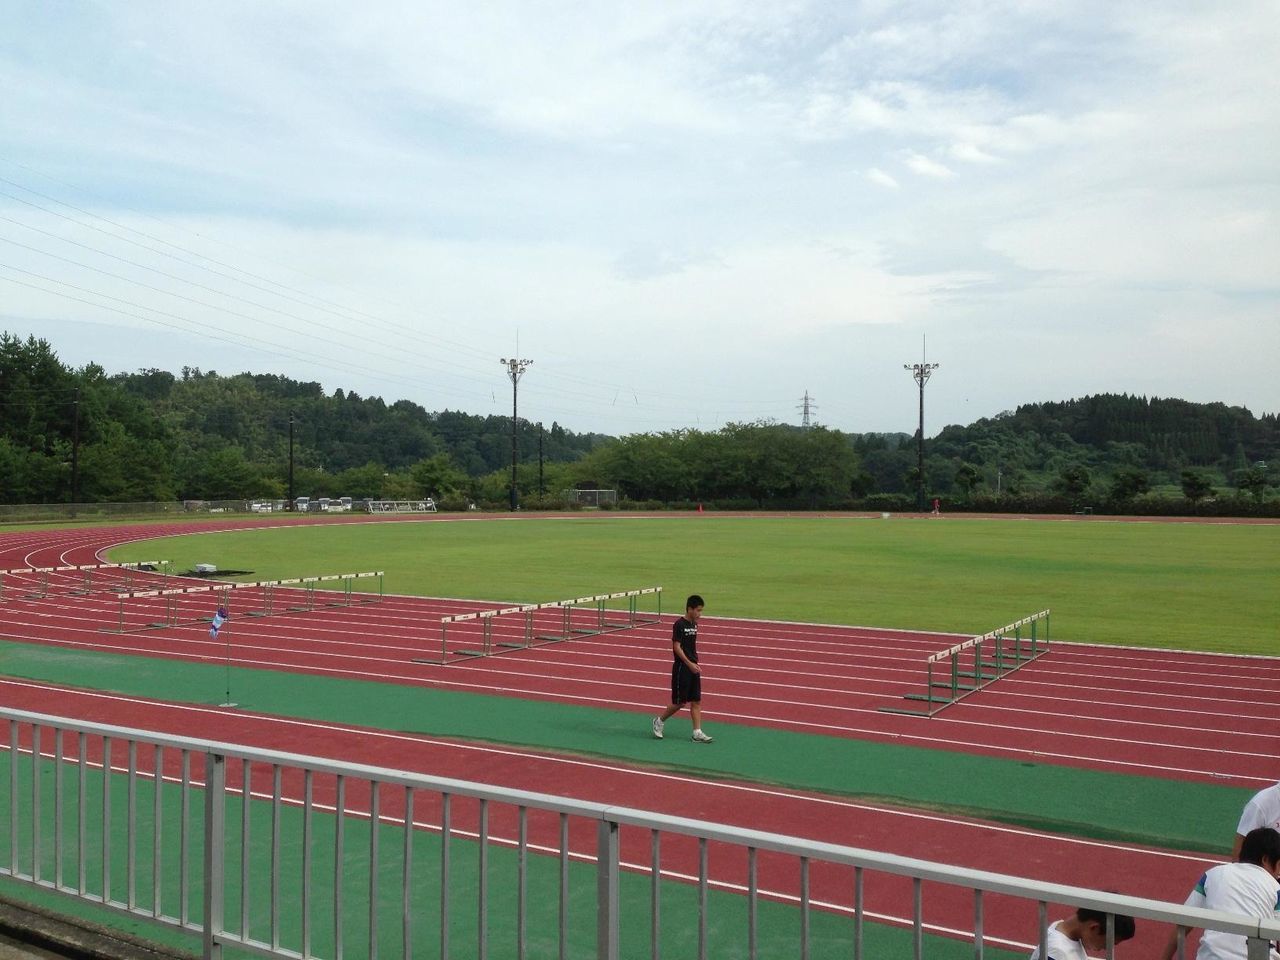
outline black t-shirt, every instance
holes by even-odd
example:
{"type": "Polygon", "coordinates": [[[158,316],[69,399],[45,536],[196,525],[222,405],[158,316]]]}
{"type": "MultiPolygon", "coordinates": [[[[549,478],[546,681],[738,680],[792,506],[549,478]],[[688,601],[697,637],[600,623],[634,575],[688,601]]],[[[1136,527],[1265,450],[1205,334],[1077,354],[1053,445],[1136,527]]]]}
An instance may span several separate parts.
{"type": "MultiPolygon", "coordinates": [[[[675,621],[673,626],[672,643],[679,643],[681,648],[688,660],[694,663],[698,662],[696,646],[698,627],[697,623],[682,617],[675,621]]],[[[676,661],[680,662],[677,656],[676,661]]]]}

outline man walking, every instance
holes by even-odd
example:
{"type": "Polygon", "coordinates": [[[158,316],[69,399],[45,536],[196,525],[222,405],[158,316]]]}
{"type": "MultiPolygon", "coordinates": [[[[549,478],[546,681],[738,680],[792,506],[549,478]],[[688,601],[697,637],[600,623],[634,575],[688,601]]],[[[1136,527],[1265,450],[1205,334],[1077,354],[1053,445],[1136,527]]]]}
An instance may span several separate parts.
{"type": "Polygon", "coordinates": [[[701,673],[696,646],[699,620],[705,605],[702,596],[690,595],[686,602],[685,615],[674,622],[672,636],[673,664],[671,674],[671,700],[660,716],[653,718],[652,729],[655,738],[663,739],[665,722],[682,708],[685,704],[689,705],[693,727],[692,740],[697,743],[711,743],[714,739],[701,730],[701,673]]]}

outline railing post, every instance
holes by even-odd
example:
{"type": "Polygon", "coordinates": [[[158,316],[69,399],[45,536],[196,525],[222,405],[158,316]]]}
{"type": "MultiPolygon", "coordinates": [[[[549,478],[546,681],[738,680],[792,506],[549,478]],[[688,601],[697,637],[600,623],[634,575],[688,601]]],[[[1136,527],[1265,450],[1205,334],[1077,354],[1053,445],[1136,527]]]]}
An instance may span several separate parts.
{"type": "Polygon", "coordinates": [[[203,955],[206,960],[220,960],[222,953],[221,937],[223,933],[225,861],[225,792],[226,778],[225,757],[220,754],[205,753],[204,855],[203,924],[203,955]]]}
{"type": "Polygon", "coordinates": [[[601,820],[598,825],[597,850],[597,960],[618,960],[620,947],[619,926],[620,905],[619,888],[620,856],[619,825],[610,820],[601,820]]]}

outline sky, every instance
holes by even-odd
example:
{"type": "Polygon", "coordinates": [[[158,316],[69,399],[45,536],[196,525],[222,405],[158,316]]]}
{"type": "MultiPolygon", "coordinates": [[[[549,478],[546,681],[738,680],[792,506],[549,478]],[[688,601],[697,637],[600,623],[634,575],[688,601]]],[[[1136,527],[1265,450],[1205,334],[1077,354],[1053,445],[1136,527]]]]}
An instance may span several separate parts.
{"type": "Polygon", "coordinates": [[[504,359],[532,360],[518,384],[521,418],[614,435],[759,421],[811,422],[850,432],[915,430],[919,396],[908,364],[938,363],[926,388],[925,435],[1032,403],[1112,391],[1246,406],[1256,414],[1280,412],[1280,104],[1273,70],[1280,59],[1280,20],[1274,0],[1193,1],[900,0],[521,3],[329,2],[8,2],[0,6],[0,331],[46,338],[67,365],[99,364],[112,373],[149,368],[271,373],[437,409],[510,416],[513,397],[504,359]]]}

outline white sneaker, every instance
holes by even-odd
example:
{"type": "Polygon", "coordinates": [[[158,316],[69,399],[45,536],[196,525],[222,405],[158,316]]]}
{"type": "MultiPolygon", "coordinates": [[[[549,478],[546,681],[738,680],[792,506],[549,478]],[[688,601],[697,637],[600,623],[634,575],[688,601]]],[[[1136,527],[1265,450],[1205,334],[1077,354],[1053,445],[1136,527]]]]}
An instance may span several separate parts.
{"type": "Polygon", "coordinates": [[[656,717],[653,719],[652,726],[653,736],[658,739],[663,739],[664,722],[660,717],[656,717]]]}
{"type": "Polygon", "coordinates": [[[712,743],[714,738],[706,734],[701,730],[695,730],[692,735],[692,741],[698,743],[712,743]]]}

